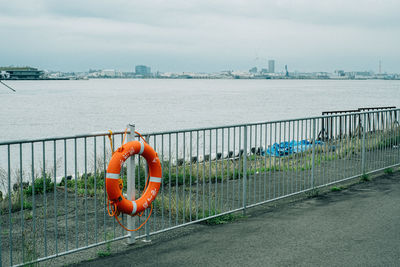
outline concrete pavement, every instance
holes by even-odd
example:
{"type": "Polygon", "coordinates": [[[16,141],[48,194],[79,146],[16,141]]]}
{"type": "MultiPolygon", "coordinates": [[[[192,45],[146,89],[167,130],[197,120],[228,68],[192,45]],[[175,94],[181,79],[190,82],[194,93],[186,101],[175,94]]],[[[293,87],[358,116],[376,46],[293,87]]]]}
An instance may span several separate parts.
{"type": "Polygon", "coordinates": [[[368,182],[353,185],[346,189],[338,192],[330,192],[317,197],[279,205],[260,206],[249,210],[246,217],[227,224],[210,226],[203,224],[190,226],[184,231],[163,240],[154,239],[151,244],[130,248],[122,253],[81,263],[75,266],[240,266],[400,266],[400,171],[390,175],[385,175],[368,182]]]}

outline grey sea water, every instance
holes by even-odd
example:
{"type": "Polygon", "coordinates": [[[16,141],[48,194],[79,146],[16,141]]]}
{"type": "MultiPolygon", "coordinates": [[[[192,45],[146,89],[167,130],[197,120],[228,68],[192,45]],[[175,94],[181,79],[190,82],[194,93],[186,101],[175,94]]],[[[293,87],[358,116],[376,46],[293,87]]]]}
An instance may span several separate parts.
{"type": "Polygon", "coordinates": [[[368,80],[356,81],[352,80],[179,80],[132,79],[96,79],[92,80],[68,81],[11,81],[7,83],[18,91],[14,93],[4,87],[0,88],[0,141],[71,135],[111,130],[123,130],[128,123],[135,123],[138,130],[144,132],[224,125],[260,121],[266,121],[319,115],[326,110],[337,110],[376,106],[400,106],[400,81],[368,80]]]}

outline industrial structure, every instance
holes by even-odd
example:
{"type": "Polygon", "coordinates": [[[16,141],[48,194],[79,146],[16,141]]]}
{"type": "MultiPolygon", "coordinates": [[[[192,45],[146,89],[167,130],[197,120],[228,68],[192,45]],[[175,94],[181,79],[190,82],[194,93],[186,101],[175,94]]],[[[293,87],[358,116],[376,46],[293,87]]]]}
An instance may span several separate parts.
{"type": "Polygon", "coordinates": [[[44,72],[36,68],[28,67],[0,67],[1,78],[3,79],[16,80],[33,80],[42,79],[43,77],[44,72]]]}

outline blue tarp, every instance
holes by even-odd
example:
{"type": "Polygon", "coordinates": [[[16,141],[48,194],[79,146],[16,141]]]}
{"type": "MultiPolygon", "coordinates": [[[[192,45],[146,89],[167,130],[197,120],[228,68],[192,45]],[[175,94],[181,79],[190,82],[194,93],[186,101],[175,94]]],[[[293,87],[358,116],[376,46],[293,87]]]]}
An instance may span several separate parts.
{"type": "MultiPolygon", "coordinates": [[[[312,148],[312,144],[310,141],[306,140],[302,140],[298,142],[293,140],[289,142],[285,141],[280,143],[275,143],[271,146],[269,146],[266,152],[268,156],[269,155],[277,157],[287,156],[296,153],[300,153],[308,150],[312,148]]],[[[316,141],[315,144],[317,145],[321,145],[324,143],[321,141],[316,141]]],[[[262,151],[262,155],[266,155],[264,151],[262,151]]]]}

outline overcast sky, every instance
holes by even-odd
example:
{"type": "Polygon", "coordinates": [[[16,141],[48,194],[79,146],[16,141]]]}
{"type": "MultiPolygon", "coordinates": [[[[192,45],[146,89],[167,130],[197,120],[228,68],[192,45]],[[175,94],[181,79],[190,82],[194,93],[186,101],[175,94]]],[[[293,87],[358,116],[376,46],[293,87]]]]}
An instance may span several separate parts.
{"type": "Polygon", "coordinates": [[[21,66],[28,65],[50,70],[73,71],[83,71],[93,68],[97,69],[112,68],[131,72],[137,64],[151,65],[152,71],[187,71],[208,72],[224,70],[247,70],[253,66],[265,67],[267,59],[276,59],[276,71],[282,71],[286,63],[290,71],[299,71],[370,70],[378,72],[378,63],[382,60],[382,70],[386,72],[400,72],[400,1],[342,0],[270,0],[226,0],[180,1],[176,0],[160,1],[108,0],[70,0],[66,1],[50,0],[0,0],[0,66],[9,65],[21,66]]]}

